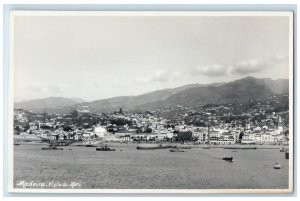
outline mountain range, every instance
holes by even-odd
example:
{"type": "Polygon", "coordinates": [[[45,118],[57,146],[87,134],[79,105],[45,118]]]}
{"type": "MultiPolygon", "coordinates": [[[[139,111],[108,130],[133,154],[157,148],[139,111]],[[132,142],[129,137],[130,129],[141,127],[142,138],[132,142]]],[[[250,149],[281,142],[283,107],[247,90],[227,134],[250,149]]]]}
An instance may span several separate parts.
{"type": "Polygon", "coordinates": [[[78,98],[73,98],[55,97],[49,97],[47,98],[31,100],[20,102],[16,102],[14,105],[15,108],[19,108],[24,109],[30,111],[37,112],[41,112],[44,110],[55,109],[73,105],[78,104],[84,102],[82,99],[78,98]]]}
{"type": "Polygon", "coordinates": [[[89,102],[84,102],[80,99],[73,99],[58,97],[53,97],[22,102],[15,103],[15,108],[20,108],[35,112],[40,112],[44,111],[52,113],[66,113],[76,109],[80,109],[84,106],[88,106],[92,112],[111,112],[119,110],[121,108],[128,110],[153,110],[163,107],[179,105],[188,106],[196,106],[202,104],[213,103],[236,102],[240,103],[247,102],[251,100],[265,97],[276,94],[288,93],[289,89],[288,79],[280,79],[274,80],[267,78],[263,78],[245,77],[245,78],[225,83],[201,84],[191,84],[176,88],[159,90],[135,96],[123,96],[106,99],[102,99],[89,102]]]}

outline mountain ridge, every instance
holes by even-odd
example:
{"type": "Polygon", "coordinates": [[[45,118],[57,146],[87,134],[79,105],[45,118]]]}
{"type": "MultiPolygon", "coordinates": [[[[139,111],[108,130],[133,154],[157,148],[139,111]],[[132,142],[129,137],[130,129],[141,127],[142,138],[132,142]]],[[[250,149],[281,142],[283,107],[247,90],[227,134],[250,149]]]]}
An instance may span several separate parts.
{"type": "Polygon", "coordinates": [[[53,108],[70,106],[75,104],[84,102],[83,99],[77,98],[72,98],[58,97],[54,97],[52,96],[50,97],[38,99],[28,100],[27,101],[15,102],[14,105],[15,108],[21,108],[27,110],[38,110],[38,111],[42,109],[49,109],[53,108]]]}
{"type": "MultiPolygon", "coordinates": [[[[288,93],[289,86],[288,85],[288,79],[279,79],[275,80],[268,78],[257,78],[250,76],[244,78],[225,83],[199,84],[200,83],[184,85],[180,87],[163,89],[150,92],[135,96],[122,96],[86,102],[77,102],[73,104],[61,105],[56,107],[46,107],[43,105],[45,111],[50,112],[57,112],[59,107],[60,112],[66,113],[75,110],[79,110],[83,106],[88,106],[92,112],[112,112],[118,110],[119,108],[123,108],[127,110],[137,110],[135,109],[143,110],[156,109],[162,107],[178,105],[194,106],[196,105],[208,103],[233,102],[245,102],[255,98],[260,98],[271,95],[276,94],[288,93]]],[[[41,104],[35,104],[35,107],[30,108],[27,100],[25,109],[36,111],[41,111],[42,108],[37,108],[37,105],[40,106],[41,104]]],[[[23,106],[20,102],[14,106],[23,106]]]]}

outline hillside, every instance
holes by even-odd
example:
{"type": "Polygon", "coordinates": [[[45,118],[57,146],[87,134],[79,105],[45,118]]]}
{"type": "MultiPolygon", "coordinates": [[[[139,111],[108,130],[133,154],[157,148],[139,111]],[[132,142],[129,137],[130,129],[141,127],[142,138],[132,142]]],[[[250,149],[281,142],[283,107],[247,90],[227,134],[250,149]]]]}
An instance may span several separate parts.
{"type": "Polygon", "coordinates": [[[44,99],[37,100],[33,103],[32,101],[15,105],[24,109],[39,110],[42,108],[49,112],[61,112],[66,113],[76,109],[80,109],[84,106],[89,106],[90,110],[94,112],[109,112],[116,111],[120,108],[128,110],[133,110],[137,109],[142,110],[151,110],[163,107],[176,105],[193,106],[209,103],[215,103],[234,102],[241,103],[275,94],[288,93],[288,80],[286,79],[273,80],[265,78],[261,79],[249,77],[226,83],[218,83],[202,85],[200,84],[193,84],[171,89],[164,89],[136,96],[124,96],[98,100],[90,102],[74,103],[61,101],[59,102],[52,98],[42,101],[44,99]]]}
{"type": "Polygon", "coordinates": [[[54,97],[47,97],[49,98],[31,100],[27,101],[19,102],[17,102],[14,104],[15,108],[19,108],[24,109],[30,111],[38,112],[42,112],[45,110],[56,110],[63,107],[69,106],[83,102],[83,100],[79,98],[74,98],[54,97]]]}

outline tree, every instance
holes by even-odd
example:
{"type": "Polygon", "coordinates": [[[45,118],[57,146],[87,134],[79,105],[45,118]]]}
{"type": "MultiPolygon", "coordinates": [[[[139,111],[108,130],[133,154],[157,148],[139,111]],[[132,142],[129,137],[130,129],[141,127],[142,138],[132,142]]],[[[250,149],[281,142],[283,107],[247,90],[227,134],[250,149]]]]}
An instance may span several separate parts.
{"type": "Polygon", "coordinates": [[[241,141],[244,135],[244,132],[241,132],[239,135],[239,140],[241,141]]]}
{"type": "Polygon", "coordinates": [[[67,132],[72,131],[74,130],[69,126],[67,126],[62,129],[67,132]]]}
{"type": "Polygon", "coordinates": [[[192,133],[193,132],[189,131],[182,132],[181,131],[177,133],[177,140],[180,141],[184,141],[182,142],[187,141],[192,141],[192,133]]]}
{"type": "Polygon", "coordinates": [[[77,110],[73,110],[70,114],[71,117],[73,118],[77,118],[79,113],[77,110]]]}
{"type": "Polygon", "coordinates": [[[148,127],[145,129],[145,133],[152,133],[152,129],[148,127]]]}

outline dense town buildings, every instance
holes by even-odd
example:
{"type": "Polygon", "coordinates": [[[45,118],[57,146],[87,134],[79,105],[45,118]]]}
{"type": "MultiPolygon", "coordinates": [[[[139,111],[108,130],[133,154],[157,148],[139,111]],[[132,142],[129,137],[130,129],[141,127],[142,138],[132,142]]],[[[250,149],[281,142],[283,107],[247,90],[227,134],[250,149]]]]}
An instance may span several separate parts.
{"type": "MultiPolygon", "coordinates": [[[[141,112],[127,111],[121,108],[119,111],[111,113],[94,113],[86,106],[67,114],[61,114],[33,113],[20,109],[14,109],[14,133],[15,139],[27,139],[31,140],[35,139],[85,141],[100,140],[125,142],[130,141],[161,142],[193,142],[201,144],[219,144],[223,145],[240,143],[243,144],[288,143],[288,111],[283,111],[275,112],[270,109],[271,105],[266,104],[257,103],[251,107],[235,115],[234,113],[238,106],[232,104],[216,105],[206,105],[194,108],[181,106],[179,105],[175,107],[141,112]]],[[[242,107],[241,103],[238,107],[242,107]]]]}

